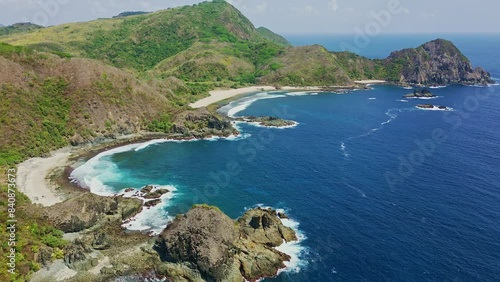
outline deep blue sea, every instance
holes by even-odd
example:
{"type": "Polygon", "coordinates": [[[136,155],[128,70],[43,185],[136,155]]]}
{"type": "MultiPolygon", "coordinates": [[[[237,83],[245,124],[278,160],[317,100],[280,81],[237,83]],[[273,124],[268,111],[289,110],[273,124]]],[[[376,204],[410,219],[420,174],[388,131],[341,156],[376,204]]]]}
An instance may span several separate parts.
{"type": "MultiPolygon", "coordinates": [[[[268,281],[500,281],[500,86],[472,87],[452,85],[432,91],[440,97],[430,100],[402,99],[409,90],[393,86],[374,86],[372,90],[356,91],[341,95],[330,93],[292,93],[282,92],[260,93],[232,103],[223,110],[240,115],[276,115],[297,121],[299,126],[286,129],[272,129],[240,124],[242,136],[228,140],[153,143],[130,146],[101,155],[75,170],[75,175],[98,193],[104,194],[149,184],[167,185],[174,191],[165,198],[166,204],[150,211],[133,223],[135,229],[148,226],[160,229],[164,227],[169,217],[188,210],[193,203],[206,203],[217,206],[233,218],[241,216],[245,209],[261,205],[285,209],[303,237],[299,245],[286,247],[301,259],[291,265],[291,269],[268,281]],[[427,111],[414,108],[417,103],[430,103],[451,107],[454,111],[427,111]]],[[[414,47],[439,37],[453,40],[475,66],[484,66],[496,79],[500,78],[500,35],[448,35],[382,36],[374,39],[360,54],[372,58],[385,57],[392,51],[406,47],[414,47]]],[[[294,45],[320,43],[332,50],[338,50],[339,42],[352,40],[352,36],[288,36],[294,45]]]]}

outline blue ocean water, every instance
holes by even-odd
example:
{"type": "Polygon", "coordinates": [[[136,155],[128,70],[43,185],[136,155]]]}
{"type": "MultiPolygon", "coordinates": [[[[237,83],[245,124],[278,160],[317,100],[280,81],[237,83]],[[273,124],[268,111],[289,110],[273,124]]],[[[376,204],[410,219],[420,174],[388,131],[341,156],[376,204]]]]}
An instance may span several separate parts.
{"type": "MultiPolygon", "coordinates": [[[[244,136],[231,140],[152,143],[148,146],[132,146],[94,160],[76,172],[95,191],[103,193],[151,184],[168,185],[176,189],[168,204],[142,218],[144,225],[164,225],[168,216],[187,211],[192,204],[202,202],[218,206],[231,217],[236,218],[247,208],[262,205],[285,209],[292,219],[299,224],[298,229],[304,237],[300,244],[300,263],[294,265],[299,269],[283,272],[278,277],[265,281],[500,281],[500,86],[472,87],[454,85],[432,91],[440,97],[432,100],[402,99],[408,90],[393,86],[374,86],[373,90],[357,91],[346,94],[320,93],[316,95],[289,94],[285,92],[263,93],[232,103],[230,107],[240,109],[239,115],[276,115],[297,121],[300,125],[287,129],[271,129],[239,124],[244,136]],[[430,103],[451,107],[454,111],[427,111],[414,108],[417,103],[430,103]]],[[[500,36],[486,36],[454,35],[452,39],[473,64],[485,67],[495,77],[500,77],[500,36]]],[[[415,47],[430,39],[445,36],[423,35],[417,38],[386,37],[374,39],[363,55],[370,57],[384,57],[399,47],[415,47]]],[[[329,38],[289,37],[294,44],[325,43],[329,38]]],[[[336,44],[324,44],[334,50],[336,44]]]]}

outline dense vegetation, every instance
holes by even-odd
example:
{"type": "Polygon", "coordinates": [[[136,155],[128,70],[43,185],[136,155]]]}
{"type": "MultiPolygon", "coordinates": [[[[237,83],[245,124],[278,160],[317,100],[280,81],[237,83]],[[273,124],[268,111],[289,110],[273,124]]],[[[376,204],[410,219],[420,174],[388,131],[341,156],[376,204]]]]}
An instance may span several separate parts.
{"type": "Polygon", "coordinates": [[[16,34],[17,33],[21,33],[36,30],[42,28],[42,26],[30,23],[19,23],[9,26],[1,26],[0,29],[0,36],[16,34]]]}
{"type": "MultiPolygon", "coordinates": [[[[0,281],[27,281],[29,276],[34,272],[43,267],[38,261],[42,261],[46,263],[52,260],[62,258],[64,254],[62,250],[66,244],[66,241],[62,239],[63,232],[53,227],[41,218],[39,208],[30,205],[30,200],[23,194],[17,191],[15,207],[16,209],[15,215],[16,223],[16,246],[8,246],[10,231],[4,227],[0,229],[0,247],[2,255],[0,257],[0,281]],[[15,254],[16,270],[15,274],[8,273],[7,263],[9,259],[7,255],[10,251],[11,247],[15,248],[15,254]]],[[[8,200],[7,185],[0,184],[0,218],[4,219],[8,218],[8,200]]]]}

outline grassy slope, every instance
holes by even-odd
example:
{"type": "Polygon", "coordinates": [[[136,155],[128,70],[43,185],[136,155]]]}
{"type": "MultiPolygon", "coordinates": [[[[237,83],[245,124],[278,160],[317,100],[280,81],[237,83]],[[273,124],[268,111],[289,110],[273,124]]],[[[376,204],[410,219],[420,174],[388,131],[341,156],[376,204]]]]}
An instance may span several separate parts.
{"type": "Polygon", "coordinates": [[[11,165],[30,157],[39,156],[51,150],[68,145],[70,141],[80,142],[119,133],[132,133],[146,128],[148,122],[161,117],[164,113],[173,112],[178,108],[175,103],[179,98],[159,88],[164,85],[151,86],[137,79],[131,74],[93,60],[74,58],[61,58],[51,54],[29,51],[0,44],[0,69],[8,69],[9,72],[0,72],[0,98],[3,102],[0,106],[0,131],[7,134],[0,139],[0,165],[11,165]]]}
{"type": "Polygon", "coordinates": [[[279,35],[264,27],[260,27],[256,29],[259,35],[273,42],[287,46],[291,46],[290,42],[285,38],[279,35]]]}
{"type": "MultiPolygon", "coordinates": [[[[213,83],[205,87],[212,88],[220,84],[212,84],[218,81],[231,81],[239,85],[253,84],[259,81],[265,81],[269,83],[282,83],[289,80],[291,84],[312,83],[326,85],[350,82],[343,74],[323,72],[335,72],[340,69],[338,63],[331,59],[321,60],[299,54],[304,48],[295,51],[288,48],[289,43],[282,37],[265,28],[256,29],[251,22],[236,9],[224,1],[215,1],[161,11],[149,14],[112,19],[103,19],[85,23],[67,24],[1,38],[0,40],[11,44],[27,46],[40,50],[98,59],[123,69],[129,69],[140,74],[147,73],[147,77],[166,78],[172,76],[191,82],[213,83]],[[297,73],[308,73],[307,77],[296,76],[289,71],[272,75],[285,62],[295,69],[297,73]],[[313,74],[308,68],[315,64],[320,64],[313,74]],[[314,79],[310,78],[315,74],[322,74],[314,79]],[[272,60],[279,55],[280,60],[272,60]],[[283,74],[288,79],[282,80],[283,74]],[[208,48],[204,53],[202,47],[208,48]]],[[[204,89],[199,84],[193,87],[204,89]]],[[[314,53],[315,47],[310,47],[314,53]]]]}

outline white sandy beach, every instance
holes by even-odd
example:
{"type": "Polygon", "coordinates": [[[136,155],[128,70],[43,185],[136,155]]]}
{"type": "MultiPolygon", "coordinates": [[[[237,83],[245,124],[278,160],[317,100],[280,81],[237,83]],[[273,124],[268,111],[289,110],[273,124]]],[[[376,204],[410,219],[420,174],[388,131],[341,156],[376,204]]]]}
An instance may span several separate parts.
{"type": "Polygon", "coordinates": [[[355,81],[355,83],[362,84],[376,84],[385,83],[388,81],[380,80],[357,80],[359,81],[355,81]]]}
{"type": "MultiPolygon", "coordinates": [[[[253,86],[249,87],[235,89],[231,89],[215,90],[209,92],[210,96],[189,105],[193,108],[198,108],[205,107],[211,104],[233,97],[239,95],[260,91],[271,91],[277,89],[273,86],[253,86]]],[[[287,86],[280,89],[281,90],[290,91],[297,90],[320,91],[321,87],[316,86],[306,87],[293,87],[287,86]]]]}
{"type": "Polygon", "coordinates": [[[17,186],[19,190],[28,196],[33,203],[45,206],[50,206],[63,201],[57,194],[53,187],[48,182],[46,178],[51,171],[56,168],[61,167],[66,165],[71,154],[71,149],[68,147],[52,152],[50,157],[46,158],[31,158],[18,165],[17,178],[17,186]]]}

